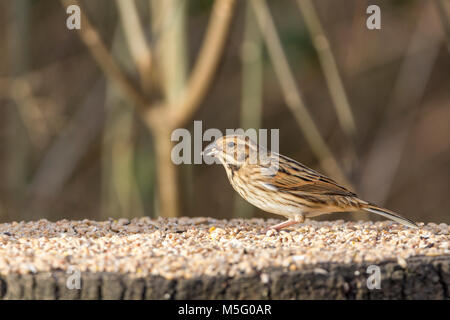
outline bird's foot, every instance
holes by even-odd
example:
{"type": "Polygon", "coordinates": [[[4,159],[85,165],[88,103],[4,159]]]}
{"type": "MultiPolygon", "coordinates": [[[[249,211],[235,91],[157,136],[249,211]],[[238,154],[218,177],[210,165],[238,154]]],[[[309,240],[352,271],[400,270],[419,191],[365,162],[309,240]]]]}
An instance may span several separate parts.
{"type": "Polygon", "coordinates": [[[270,236],[279,232],[280,229],[291,226],[292,225],[303,222],[305,220],[301,221],[300,220],[293,218],[295,219],[290,219],[286,221],[279,224],[277,224],[273,226],[271,226],[265,229],[263,229],[263,233],[264,233],[268,236],[270,236]]]}

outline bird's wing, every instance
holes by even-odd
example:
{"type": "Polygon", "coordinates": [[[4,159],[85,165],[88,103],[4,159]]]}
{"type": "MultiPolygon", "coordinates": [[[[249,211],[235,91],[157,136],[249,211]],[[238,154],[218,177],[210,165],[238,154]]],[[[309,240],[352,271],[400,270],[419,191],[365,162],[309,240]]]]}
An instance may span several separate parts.
{"type": "Polygon", "coordinates": [[[316,195],[332,196],[332,195],[356,197],[356,194],[339,185],[333,180],[305,166],[294,160],[281,155],[279,157],[278,169],[275,174],[273,174],[267,177],[267,183],[281,191],[285,191],[303,193],[308,193],[316,195]]]}

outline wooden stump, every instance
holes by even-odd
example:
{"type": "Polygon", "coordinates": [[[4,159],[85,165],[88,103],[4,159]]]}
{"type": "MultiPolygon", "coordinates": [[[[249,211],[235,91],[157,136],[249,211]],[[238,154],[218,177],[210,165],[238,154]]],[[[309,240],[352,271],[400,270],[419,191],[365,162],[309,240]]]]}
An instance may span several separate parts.
{"type": "Polygon", "coordinates": [[[62,271],[21,275],[15,274],[0,276],[0,299],[7,299],[450,299],[450,256],[438,257],[415,257],[407,260],[407,265],[400,266],[397,261],[387,261],[379,263],[381,280],[380,289],[368,289],[367,280],[372,274],[367,273],[368,264],[347,265],[331,264],[309,265],[300,270],[292,271],[279,268],[266,269],[259,273],[232,277],[201,277],[190,279],[166,279],[160,276],[150,276],[143,278],[136,278],[129,274],[99,273],[81,273],[81,289],[71,289],[67,288],[67,280],[70,275],[62,271]]]}

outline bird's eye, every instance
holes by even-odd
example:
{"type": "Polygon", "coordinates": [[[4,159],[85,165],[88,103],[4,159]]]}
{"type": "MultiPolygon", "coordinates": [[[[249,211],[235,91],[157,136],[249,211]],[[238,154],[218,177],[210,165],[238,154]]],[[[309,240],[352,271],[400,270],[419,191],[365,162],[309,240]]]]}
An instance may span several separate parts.
{"type": "Polygon", "coordinates": [[[228,145],[229,148],[231,148],[235,146],[235,142],[229,142],[228,145]]]}

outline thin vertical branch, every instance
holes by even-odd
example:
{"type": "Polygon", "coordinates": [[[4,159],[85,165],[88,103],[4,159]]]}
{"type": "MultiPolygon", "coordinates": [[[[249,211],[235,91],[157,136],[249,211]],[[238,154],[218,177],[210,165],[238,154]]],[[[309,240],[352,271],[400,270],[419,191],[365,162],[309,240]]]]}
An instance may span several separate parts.
{"type": "Polygon", "coordinates": [[[170,160],[172,145],[170,138],[171,131],[167,130],[155,131],[154,138],[156,155],[157,181],[157,191],[158,195],[157,200],[157,212],[161,212],[165,217],[174,217],[179,216],[179,198],[176,165],[170,160]]]}
{"type": "MultiPolygon", "coordinates": [[[[134,103],[136,108],[140,111],[147,125],[151,126],[162,124],[175,128],[181,126],[195,111],[204,97],[210,85],[224,48],[235,6],[235,0],[215,0],[213,7],[201,48],[182,94],[176,102],[167,106],[161,102],[152,104],[150,108],[146,97],[139,91],[122,71],[107,50],[98,33],[81,9],[81,14],[83,26],[78,34],[90,51],[96,62],[107,76],[113,80],[134,103]],[[169,116],[165,107],[169,107],[169,116]]],[[[73,4],[80,5],[78,0],[60,0],[66,6],[73,4]]]]}
{"type": "MultiPolygon", "coordinates": [[[[160,79],[164,93],[164,104],[168,106],[172,105],[178,100],[186,85],[186,50],[185,46],[186,30],[185,22],[186,10],[186,4],[185,0],[169,0],[165,1],[153,0],[151,3],[151,11],[154,28],[160,25],[169,25],[166,21],[173,21],[168,28],[161,29],[160,37],[155,50],[158,60],[158,68],[160,79]]],[[[158,211],[165,213],[165,216],[175,216],[179,215],[179,195],[177,167],[170,160],[170,152],[172,147],[172,143],[170,137],[173,128],[168,126],[163,125],[154,130],[155,146],[157,153],[156,161],[158,170],[158,211]]]]}
{"type": "Polygon", "coordinates": [[[109,82],[106,99],[107,105],[107,116],[105,124],[104,140],[102,154],[102,170],[105,174],[102,188],[104,199],[102,207],[102,212],[104,218],[111,217],[124,217],[129,218],[143,215],[143,207],[134,172],[134,165],[135,149],[133,140],[135,119],[133,110],[125,105],[130,102],[125,100],[116,93],[109,82]]]}
{"type": "Polygon", "coordinates": [[[235,0],[216,0],[213,7],[208,26],[201,48],[183,93],[180,97],[175,105],[169,106],[171,109],[174,127],[182,126],[185,121],[190,118],[204,97],[212,82],[212,78],[222,55],[228,34],[235,5],[235,0]]]}
{"type": "MultiPolygon", "coordinates": [[[[26,123],[21,112],[23,106],[19,104],[28,103],[26,90],[23,92],[20,91],[12,94],[15,96],[14,102],[8,104],[7,112],[9,120],[7,123],[7,143],[8,149],[6,163],[6,169],[3,177],[8,191],[8,195],[5,200],[7,203],[7,209],[14,213],[20,213],[22,208],[24,191],[26,186],[29,167],[30,143],[26,128],[26,123]]],[[[11,74],[18,76],[26,72],[29,67],[29,50],[28,46],[29,24],[29,17],[30,3],[26,0],[18,0],[9,3],[9,12],[11,23],[8,36],[11,74]]],[[[12,86],[19,89],[24,86],[12,86]]]]}
{"type": "Polygon", "coordinates": [[[162,87],[164,92],[165,104],[168,105],[177,101],[186,85],[187,57],[186,42],[185,44],[186,34],[186,0],[166,0],[168,1],[151,0],[152,28],[152,34],[158,34],[158,41],[155,50],[157,55],[162,87]],[[159,30],[159,25],[164,25],[168,27],[159,30]]]}
{"type": "MultiPolygon", "coordinates": [[[[171,131],[185,123],[192,115],[200,104],[210,86],[218,64],[222,55],[233,15],[235,0],[215,0],[202,45],[186,85],[179,97],[172,102],[162,101],[149,104],[145,96],[127,77],[114,60],[101,40],[97,31],[91,24],[82,9],[82,27],[79,33],[82,40],[88,48],[95,61],[106,75],[113,81],[132,102],[131,106],[136,108],[146,125],[152,131],[155,142],[156,158],[158,178],[159,204],[162,210],[163,215],[172,216],[178,215],[177,203],[177,187],[176,176],[170,156],[171,147],[170,136],[171,131]]],[[[64,5],[79,4],[78,0],[60,0],[64,5]]]]}
{"type": "Polygon", "coordinates": [[[324,72],[324,75],[333,100],[337,116],[341,126],[346,134],[351,138],[353,138],[356,132],[356,127],[354,117],[352,111],[338,68],[337,64],[330,47],[330,44],[315,8],[313,2],[310,0],[297,0],[297,2],[307,27],[309,31],[319,58],[320,63],[324,72]]]}
{"type": "Polygon", "coordinates": [[[150,73],[152,62],[152,53],[146,40],[144,30],[143,30],[134,0],[116,0],[117,7],[119,12],[122,24],[125,34],[125,38],[136,66],[140,77],[142,87],[145,92],[149,93],[151,82],[151,73],[150,73]]]}
{"type": "Polygon", "coordinates": [[[191,73],[186,85],[181,93],[177,95],[175,99],[163,102],[162,104],[149,110],[147,118],[153,118],[160,115],[160,121],[153,126],[153,131],[155,140],[158,187],[159,197],[159,206],[162,212],[169,216],[178,216],[178,195],[177,180],[175,166],[170,159],[170,155],[172,144],[170,140],[171,131],[178,127],[183,125],[192,115],[199,106],[209,87],[221,56],[227,38],[235,2],[234,0],[216,0],[214,4],[202,45],[191,73]]]}
{"type": "Polygon", "coordinates": [[[319,131],[312,117],[306,107],[289,66],[286,56],[284,52],[271,15],[265,0],[251,0],[256,14],[258,23],[269,52],[270,57],[280,84],[286,104],[290,109],[298,123],[311,149],[319,160],[321,165],[327,173],[336,177],[343,184],[349,185],[349,182],[341,170],[331,151],[319,131]]]}
{"type": "MultiPolygon", "coordinates": [[[[135,143],[133,138],[135,127],[135,113],[133,108],[127,105],[133,103],[125,97],[120,91],[115,90],[112,81],[108,81],[106,91],[106,112],[102,149],[102,197],[102,215],[106,217],[122,217],[143,216],[143,206],[134,171],[134,160],[136,155],[135,148],[135,143]]],[[[126,36],[123,36],[119,29],[117,29],[112,46],[112,55],[125,66],[130,57],[128,55],[124,45],[126,36]]]]}
{"type": "MultiPolygon", "coordinates": [[[[102,41],[96,29],[92,25],[82,9],[81,11],[82,27],[78,32],[82,40],[88,48],[95,61],[99,65],[103,72],[108,78],[112,79],[117,86],[122,90],[127,97],[133,101],[138,111],[144,112],[148,104],[146,97],[142,94],[123,72],[114,60],[102,41]]],[[[81,7],[81,6],[78,0],[61,0],[62,4],[67,7],[71,4],[75,4],[81,7]]]]}
{"type": "MultiPolygon", "coordinates": [[[[250,2],[246,2],[246,10],[244,32],[244,39],[241,48],[242,82],[241,118],[240,127],[246,130],[250,128],[257,129],[261,126],[262,118],[263,76],[263,44],[262,37],[256,22],[256,18],[250,2]]],[[[255,208],[244,200],[239,195],[235,195],[234,215],[237,217],[245,217],[250,218],[255,208]]]]}
{"type": "Polygon", "coordinates": [[[430,34],[430,25],[433,20],[429,6],[424,5],[424,9],[421,14],[412,38],[407,48],[405,57],[398,74],[388,106],[385,118],[394,118],[394,114],[402,114],[401,120],[391,121],[379,129],[367,157],[368,161],[362,176],[360,185],[363,195],[371,195],[369,200],[382,204],[386,201],[396,174],[398,170],[408,136],[413,125],[420,106],[420,101],[423,95],[439,50],[439,46],[442,40],[437,33],[430,34]],[[428,50],[421,50],[424,46],[428,50]]]}
{"type": "Polygon", "coordinates": [[[242,89],[241,112],[241,127],[245,129],[252,128],[258,129],[260,127],[262,118],[263,74],[263,46],[262,37],[257,25],[251,4],[247,1],[246,6],[246,13],[244,35],[244,40],[241,47],[242,75],[242,89]]]}

